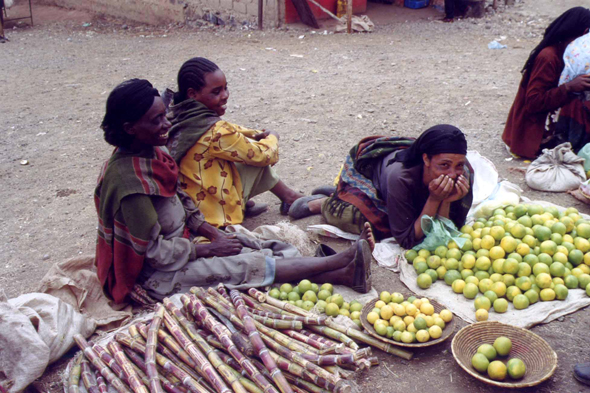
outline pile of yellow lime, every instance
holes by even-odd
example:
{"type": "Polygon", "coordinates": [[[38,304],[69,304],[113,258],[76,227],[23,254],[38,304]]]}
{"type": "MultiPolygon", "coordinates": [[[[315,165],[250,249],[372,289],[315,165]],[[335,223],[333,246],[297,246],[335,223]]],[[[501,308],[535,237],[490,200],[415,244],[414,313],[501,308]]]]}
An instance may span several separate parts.
{"type": "Polygon", "coordinates": [[[503,381],[507,375],[512,379],[519,379],[523,378],[526,372],[526,365],[520,358],[510,358],[506,363],[496,358],[501,357],[505,358],[509,356],[512,347],[512,343],[509,338],[501,336],[496,339],[493,344],[483,344],[478,347],[477,351],[473,356],[471,361],[474,369],[481,373],[487,373],[488,377],[497,381],[503,381]]]}
{"type": "Polygon", "coordinates": [[[436,313],[433,306],[427,298],[418,298],[411,296],[405,299],[403,295],[397,292],[391,293],[384,291],[380,293],[380,299],[376,302],[373,310],[367,314],[366,321],[373,326],[377,334],[388,338],[398,342],[409,343],[419,342],[421,343],[440,338],[447,323],[452,320],[453,314],[448,310],[443,310],[439,313],[436,313]]]}
{"type": "Polygon", "coordinates": [[[516,310],[524,309],[539,301],[566,300],[570,289],[582,288],[590,297],[590,222],[582,217],[576,209],[571,207],[561,211],[554,207],[545,207],[533,204],[522,204],[495,209],[490,216],[478,218],[472,225],[466,225],[461,228],[461,237],[467,239],[461,248],[454,241],[430,251],[425,249],[407,251],[404,256],[413,266],[417,274],[417,285],[424,290],[438,280],[443,280],[456,293],[475,300],[476,320],[486,320],[490,310],[499,313],[507,312],[510,302],[516,310]]]}
{"type": "Polygon", "coordinates": [[[324,313],[330,316],[344,315],[350,318],[360,327],[362,326],[360,319],[360,313],[362,309],[362,304],[355,300],[349,303],[344,301],[343,296],[334,292],[334,288],[332,284],[326,283],[320,286],[304,278],[295,286],[289,283],[283,284],[279,287],[272,288],[267,294],[274,298],[286,301],[291,304],[309,311],[313,308],[321,314],[324,313]]]}

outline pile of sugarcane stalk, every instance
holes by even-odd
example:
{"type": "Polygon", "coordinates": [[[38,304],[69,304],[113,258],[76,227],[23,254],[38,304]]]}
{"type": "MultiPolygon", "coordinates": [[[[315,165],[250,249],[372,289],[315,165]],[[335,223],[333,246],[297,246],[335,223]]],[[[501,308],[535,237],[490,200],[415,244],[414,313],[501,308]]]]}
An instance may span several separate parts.
{"type": "Polygon", "coordinates": [[[348,328],[325,316],[316,316],[291,304],[269,297],[254,288],[245,293],[235,290],[228,292],[222,284],[216,289],[191,288],[191,292],[180,296],[183,307],[179,308],[167,298],[156,305],[156,310],[149,324],[139,322],[128,326],[128,333],[119,332],[105,345],[89,343],[79,334],[74,339],[83,352],[72,360],[67,386],[68,393],[80,393],[80,378],[89,393],[107,393],[107,383],[120,393],[224,393],[228,392],[245,393],[294,393],[351,392],[351,386],[346,380],[354,377],[354,373],[378,364],[377,357],[371,357],[371,347],[359,348],[358,343],[363,343],[409,360],[412,354],[382,342],[353,328],[348,328]]]}

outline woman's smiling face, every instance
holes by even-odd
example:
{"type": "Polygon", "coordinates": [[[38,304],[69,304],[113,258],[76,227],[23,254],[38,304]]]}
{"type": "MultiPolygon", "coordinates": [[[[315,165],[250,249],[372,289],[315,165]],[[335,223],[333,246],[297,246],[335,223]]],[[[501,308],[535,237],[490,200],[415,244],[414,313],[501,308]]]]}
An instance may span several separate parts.
{"type": "Polygon", "coordinates": [[[220,69],[206,74],[204,78],[205,80],[205,86],[198,92],[191,88],[187,92],[188,97],[204,104],[206,107],[215,112],[220,116],[224,115],[227,108],[227,103],[229,96],[229,92],[225,75],[220,69]]]}
{"type": "Polygon", "coordinates": [[[168,139],[171,124],[166,118],[166,108],[161,97],[156,96],[150,109],[135,123],[126,125],[126,132],[134,136],[134,144],[138,146],[161,146],[165,145],[168,139]]]}

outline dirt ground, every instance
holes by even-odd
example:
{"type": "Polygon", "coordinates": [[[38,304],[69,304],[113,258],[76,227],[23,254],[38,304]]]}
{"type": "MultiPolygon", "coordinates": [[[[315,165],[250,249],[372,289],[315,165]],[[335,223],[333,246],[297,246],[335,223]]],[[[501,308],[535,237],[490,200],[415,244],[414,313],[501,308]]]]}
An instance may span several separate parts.
{"type": "MultiPolygon", "coordinates": [[[[284,181],[305,192],[332,181],[348,149],[363,136],[376,134],[416,136],[433,124],[453,123],[466,133],[470,149],[477,150],[495,163],[502,177],[520,185],[528,197],[576,207],[587,214],[590,209],[565,194],[536,193],[524,184],[525,162],[510,160],[500,138],[520,77],[519,70],[550,20],[580,2],[575,0],[529,0],[480,19],[469,19],[446,25],[438,21],[443,15],[434,9],[412,10],[370,2],[367,13],[377,24],[373,34],[331,34],[329,22],[316,32],[297,24],[284,29],[259,31],[222,28],[191,29],[175,26],[150,27],[34,4],[35,26],[30,28],[26,21],[6,25],[9,42],[0,45],[0,129],[3,136],[0,143],[0,286],[10,298],[33,291],[51,265],[66,258],[93,253],[96,231],[96,215],[92,197],[98,170],[111,151],[99,128],[108,92],[122,80],[137,77],[149,79],[157,88],[174,87],[177,68],[190,57],[203,56],[214,60],[227,75],[232,94],[226,119],[239,124],[276,130],[281,134],[281,160],[277,167],[284,181]],[[509,49],[489,51],[487,43],[499,38],[509,49]]],[[[379,354],[386,367],[376,367],[357,380],[361,392],[443,391],[448,392],[499,392],[467,375],[453,360],[449,342],[416,353],[410,362],[379,354]]],[[[559,367],[551,380],[527,392],[573,392],[590,391],[572,378],[573,364],[588,360],[588,310],[582,310],[563,319],[531,329],[545,338],[559,355],[559,367]]],[[[278,213],[278,201],[268,194],[257,199],[271,204],[271,211],[245,224],[248,228],[284,220],[278,213]]],[[[394,273],[375,267],[375,289],[393,291],[403,287],[394,273]]],[[[35,385],[39,391],[57,392],[61,361],[35,385]]],[[[319,216],[297,222],[301,227],[320,222],[319,216]]],[[[25,10],[19,1],[10,14],[25,10]]]]}

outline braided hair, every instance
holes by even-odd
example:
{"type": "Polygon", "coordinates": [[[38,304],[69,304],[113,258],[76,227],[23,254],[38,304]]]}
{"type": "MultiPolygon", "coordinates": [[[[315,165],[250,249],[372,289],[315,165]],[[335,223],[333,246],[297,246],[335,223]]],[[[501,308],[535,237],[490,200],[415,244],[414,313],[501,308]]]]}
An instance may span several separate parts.
{"type": "Polygon", "coordinates": [[[540,52],[545,48],[565,41],[572,38],[577,38],[583,35],[586,30],[590,27],[590,10],[583,7],[574,7],[565,12],[551,23],[547,28],[544,34],[543,40],[531,52],[522,70],[523,78],[523,85],[527,83],[531,73],[535,61],[540,52]]]}
{"type": "Polygon", "coordinates": [[[195,57],[185,62],[180,68],[177,79],[178,87],[178,91],[174,96],[174,102],[177,104],[187,99],[188,88],[191,88],[198,92],[205,86],[205,75],[212,72],[219,70],[219,68],[216,64],[209,60],[201,57],[195,57]]]}
{"type": "Polygon", "coordinates": [[[106,103],[106,112],[101,125],[104,132],[104,137],[107,143],[117,147],[129,147],[134,140],[134,136],[127,133],[124,128],[125,123],[133,123],[141,119],[144,114],[150,109],[154,102],[154,97],[159,96],[158,90],[154,88],[150,82],[144,79],[137,79],[135,78],[118,84],[110,93],[106,103]]]}

